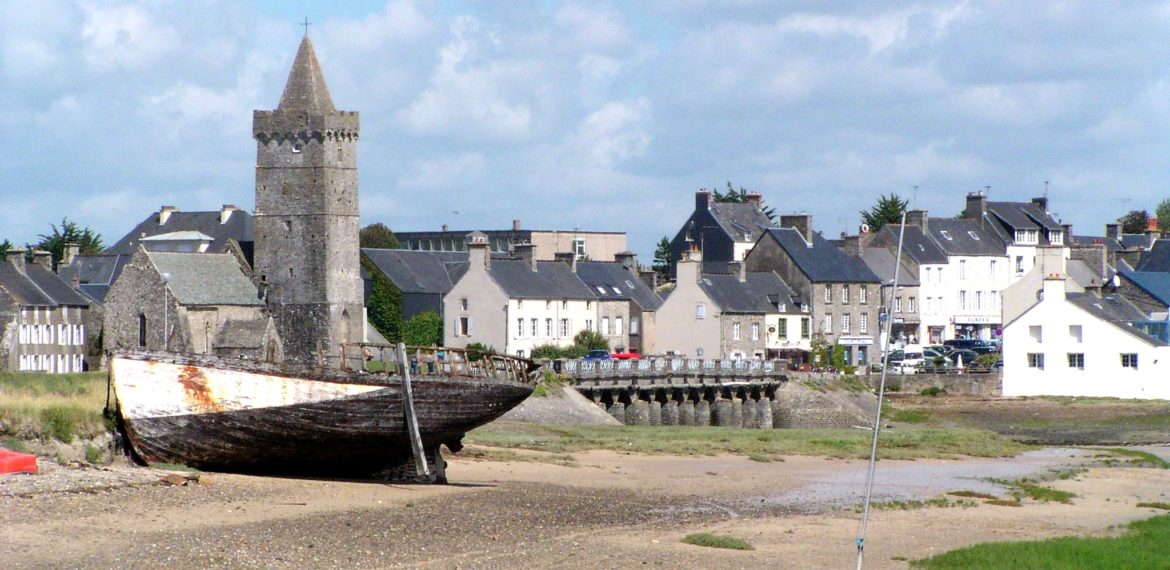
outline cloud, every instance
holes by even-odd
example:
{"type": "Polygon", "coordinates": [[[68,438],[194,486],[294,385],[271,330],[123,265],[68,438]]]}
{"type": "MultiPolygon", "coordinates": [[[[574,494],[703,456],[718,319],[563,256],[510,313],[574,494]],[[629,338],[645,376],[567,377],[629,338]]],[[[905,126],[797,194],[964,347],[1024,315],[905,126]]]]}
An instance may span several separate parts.
{"type": "Polygon", "coordinates": [[[92,3],[82,3],[86,18],[82,28],[85,57],[88,63],[98,70],[105,71],[118,68],[139,69],[147,67],[166,56],[168,52],[178,46],[177,30],[152,18],[144,9],[133,5],[99,5],[92,3]]]}

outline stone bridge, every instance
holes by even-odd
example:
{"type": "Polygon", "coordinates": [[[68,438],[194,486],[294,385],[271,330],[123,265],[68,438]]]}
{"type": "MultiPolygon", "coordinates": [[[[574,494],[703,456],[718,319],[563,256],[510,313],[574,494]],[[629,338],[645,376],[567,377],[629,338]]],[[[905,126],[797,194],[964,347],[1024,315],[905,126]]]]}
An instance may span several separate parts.
{"type": "Polygon", "coordinates": [[[595,361],[568,360],[553,364],[562,375],[574,381],[576,389],[621,422],[630,425],[653,425],[716,426],[755,428],[789,427],[787,410],[776,402],[776,393],[788,383],[787,361],[707,360],[675,358],[661,359],[595,361]]]}

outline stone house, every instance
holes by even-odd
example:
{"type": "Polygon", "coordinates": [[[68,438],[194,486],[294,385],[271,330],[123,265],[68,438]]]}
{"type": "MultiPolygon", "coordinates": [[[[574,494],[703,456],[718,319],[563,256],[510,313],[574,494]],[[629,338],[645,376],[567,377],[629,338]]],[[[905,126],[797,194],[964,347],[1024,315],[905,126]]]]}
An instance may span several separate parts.
{"type": "Polygon", "coordinates": [[[920,302],[921,296],[919,274],[916,267],[903,258],[900,267],[895,253],[883,248],[860,248],[859,258],[880,280],[880,303],[883,308],[879,313],[879,325],[880,345],[895,341],[905,344],[919,343],[923,338],[921,334],[920,302]],[[890,324],[891,338],[885,339],[885,319],[893,319],[890,324]],[[895,273],[897,268],[897,288],[894,287],[895,273]]]}
{"type": "MultiPolygon", "coordinates": [[[[910,301],[911,294],[905,294],[903,300],[904,322],[914,323],[912,318],[916,318],[917,326],[900,324],[895,317],[893,334],[894,340],[915,338],[925,344],[941,344],[945,338],[953,315],[952,304],[955,292],[948,290],[945,284],[949,263],[948,255],[933,241],[928,232],[929,218],[925,210],[912,210],[907,213],[905,230],[898,225],[887,225],[867,237],[863,236],[866,246],[870,248],[880,247],[896,255],[900,234],[903,242],[902,259],[904,266],[910,271],[901,273],[901,278],[905,278],[909,272],[915,275],[917,284],[915,301],[910,301]]],[[[881,276],[884,282],[893,276],[881,276]]]]}
{"type": "MultiPolygon", "coordinates": [[[[531,244],[535,249],[538,261],[553,261],[558,253],[571,253],[577,260],[608,260],[627,249],[627,235],[623,232],[572,230],[539,230],[522,228],[520,220],[515,219],[510,230],[480,230],[487,238],[492,254],[510,254],[517,244],[531,244]]],[[[420,231],[394,232],[403,249],[418,251],[444,251],[453,252],[466,251],[465,239],[469,231],[449,230],[445,224],[440,231],[420,231]]]]}
{"type": "Polygon", "coordinates": [[[230,254],[153,252],[140,249],[128,262],[106,296],[106,318],[104,334],[105,350],[142,350],[214,355],[280,362],[283,358],[282,344],[272,319],[268,314],[255,286],[235,256],[230,254]]]}
{"type": "Polygon", "coordinates": [[[1033,198],[1030,202],[990,202],[985,192],[967,194],[964,219],[979,221],[981,227],[995,232],[1005,247],[1011,266],[1009,274],[1011,283],[1026,274],[1036,262],[1036,246],[1051,246],[1068,247],[1064,226],[1048,213],[1048,200],[1044,197],[1033,198]]]}
{"type": "Polygon", "coordinates": [[[596,330],[597,309],[595,296],[566,263],[555,261],[538,261],[530,244],[518,244],[513,248],[517,257],[508,259],[492,258],[487,234],[473,232],[467,236],[468,266],[466,272],[455,282],[443,301],[446,320],[444,328],[444,345],[451,347],[465,347],[473,343],[479,343],[510,355],[529,356],[533,348],[543,345],[571,346],[575,335],[582,330],[596,330]]]}
{"type": "Polygon", "coordinates": [[[758,193],[748,194],[746,202],[740,203],[715,202],[711,193],[705,190],[695,192],[695,209],[671,241],[671,268],[674,275],[674,263],[684,254],[696,249],[702,253],[702,258],[706,264],[716,264],[742,260],[766,229],[777,227],[761,210],[762,198],[758,193]]]}
{"type": "Polygon", "coordinates": [[[813,335],[831,344],[844,346],[847,364],[864,365],[877,356],[872,352],[877,346],[880,280],[864,264],[840,250],[813,230],[811,215],[800,214],[781,216],[780,228],[767,230],[746,256],[747,271],[773,271],[801,298],[809,300],[813,335]]]}
{"type": "Polygon", "coordinates": [[[365,285],[365,296],[367,307],[372,285],[371,272],[375,272],[390,282],[401,296],[401,319],[405,321],[422,312],[431,311],[439,315],[446,324],[443,300],[454,284],[467,271],[468,257],[467,252],[455,251],[422,251],[361,248],[365,285]]]}
{"type": "Polygon", "coordinates": [[[73,289],[51,270],[51,254],[43,251],[33,251],[33,263],[26,262],[24,249],[14,248],[7,252],[5,260],[0,263],[0,370],[15,371],[36,371],[60,373],[79,372],[89,369],[87,319],[90,303],[88,299],[73,289]]]}
{"type": "Polygon", "coordinates": [[[611,351],[656,354],[656,315],[663,301],[639,276],[634,253],[624,252],[618,254],[614,262],[590,261],[577,261],[569,256],[563,256],[574,272],[596,296],[598,315],[598,331],[607,338],[611,351]]]}

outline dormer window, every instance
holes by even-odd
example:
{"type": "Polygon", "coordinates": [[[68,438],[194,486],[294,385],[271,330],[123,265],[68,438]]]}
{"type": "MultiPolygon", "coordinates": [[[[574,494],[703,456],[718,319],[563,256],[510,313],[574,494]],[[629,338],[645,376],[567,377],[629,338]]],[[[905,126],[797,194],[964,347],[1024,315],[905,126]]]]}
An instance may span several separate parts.
{"type": "Polygon", "coordinates": [[[1048,233],[1048,237],[1050,244],[1055,245],[1063,245],[1064,241],[1064,235],[1063,231],[1051,231],[1048,233]]]}
{"type": "Polygon", "coordinates": [[[1015,230],[1015,242],[1018,244],[1033,245],[1038,243],[1038,230],[1036,229],[1015,230]]]}

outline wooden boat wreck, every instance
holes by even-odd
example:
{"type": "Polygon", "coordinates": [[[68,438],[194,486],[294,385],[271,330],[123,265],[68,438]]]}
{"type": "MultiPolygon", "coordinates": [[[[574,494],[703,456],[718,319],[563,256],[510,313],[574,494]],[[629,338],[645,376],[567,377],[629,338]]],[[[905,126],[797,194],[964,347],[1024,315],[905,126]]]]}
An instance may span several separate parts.
{"type": "MultiPolygon", "coordinates": [[[[212,470],[313,475],[370,476],[443,482],[445,476],[440,444],[459,452],[463,434],[502,415],[532,394],[537,367],[527,360],[498,355],[473,356],[460,349],[431,348],[402,351],[392,373],[295,366],[194,355],[137,352],[113,353],[109,359],[109,374],[119,421],[133,455],[147,463],[172,463],[212,470]]],[[[393,352],[393,347],[373,347],[384,355],[393,352]]],[[[369,356],[372,346],[365,345],[360,348],[369,356]]]]}

